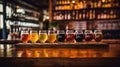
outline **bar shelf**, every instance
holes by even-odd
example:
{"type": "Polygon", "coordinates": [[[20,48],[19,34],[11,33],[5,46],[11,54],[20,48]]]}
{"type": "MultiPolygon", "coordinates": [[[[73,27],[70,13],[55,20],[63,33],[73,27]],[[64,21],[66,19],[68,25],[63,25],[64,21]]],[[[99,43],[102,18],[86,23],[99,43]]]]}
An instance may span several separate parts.
{"type": "Polygon", "coordinates": [[[108,43],[98,42],[100,43],[94,42],[88,42],[90,43],[85,42],[82,42],[78,43],[29,43],[23,44],[25,43],[19,43],[15,44],[15,47],[18,48],[100,48],[109,47],[109,44],[108,43]]]}

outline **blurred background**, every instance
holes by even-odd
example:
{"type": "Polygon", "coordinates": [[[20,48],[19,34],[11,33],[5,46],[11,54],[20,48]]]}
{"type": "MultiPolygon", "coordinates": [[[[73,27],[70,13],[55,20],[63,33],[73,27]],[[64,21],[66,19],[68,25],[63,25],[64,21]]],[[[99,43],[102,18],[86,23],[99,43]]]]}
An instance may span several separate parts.
{"type": "Polygon", "coordinates": [[[0,34],[0,39],[4,38],[6,39],[8,34],[11,32],[18,32],[22,30],[23,29],[29,29],[27,30],[36,29],[43,29],[47,30],[51,28],[60,29],[66,29],[66,26],[68,26],[74,29],[75,30],[80,29],[84,30],[89,29],[93,30],[98,29],[102,30],[104,35],[104,39],[120,39],[120,9],[119,11],[120,5],[120,1],[118,0],[88,0],[90,1],[84,0],[0,0],[0,34]],[[7,34],[4,34],[5,33],[7,34]]]}

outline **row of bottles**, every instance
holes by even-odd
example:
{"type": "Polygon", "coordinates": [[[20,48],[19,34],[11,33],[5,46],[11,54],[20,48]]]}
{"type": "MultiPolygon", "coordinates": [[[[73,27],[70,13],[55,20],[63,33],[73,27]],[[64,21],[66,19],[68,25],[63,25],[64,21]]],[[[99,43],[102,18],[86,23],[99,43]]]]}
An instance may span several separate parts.
{"type": "Polygon", "coordinates": [[[106,8],[115,7],[119,7],[119,3],[120,3],[118,0],[56,0],[54,4],[55,4],[55,10],[67,10],[78,9],[91,8],[106,8]]]}
{"type": "Polygon", "coordinates": [[[59,4],[70,4],[70,0],[56,0],[56,2],[54,3],[59,4]]]}
{"type": "Polygon", "coordinates": [[[112,10],[114,9],[110,10],[98,10],[97,13],[97,19],[111,19],[120,18],[118,17],[119,11],[117,10],[112,10]]]}
{"type": "Polygon", "coordinates": [[[87,28],[87,23],[88,22],[84,21],[79,22],[81,21],[75,21],[74,24],[74,29],[77,30],[86,30],[87,28]]]}
{"type": "Polygon", "coordinates": [[[83,10],[81,11],[77,10],[73,10],[71,11],[55,11],[53,14],[53,20],[84,20],[89,19],[87,20],[98,19],[113,19],[118,18],[120,17],[116,15],[120,15],[118,13],[120,12],[116,10],[102,10],[102,12],[99,11],[101,10],[83,10]]]}
{"type": "Polygon", "coordinates": [[[99,28],[97,29],[106,30],[120,30],[120,21],[111,21],[107,22],[99,22],[97,27],[99,28]]]}

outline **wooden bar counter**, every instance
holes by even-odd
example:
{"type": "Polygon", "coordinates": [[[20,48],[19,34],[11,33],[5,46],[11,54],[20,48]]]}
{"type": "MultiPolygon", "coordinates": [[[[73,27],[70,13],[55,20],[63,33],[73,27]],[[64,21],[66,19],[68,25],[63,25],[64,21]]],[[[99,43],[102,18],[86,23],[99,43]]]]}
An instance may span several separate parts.
{"type": "Polygon", "coordinates": [[[3,67],[9,67],[7,66],[14,67],[119,67],[120,65],[120,45],[119,43],[109,44],[104,44],[104,42],[101,44],[82,44],[84,43],[77,44],[79,43],[72,44],[66,44],[66,47],[65,44],[42,44],[38,43],[30,44],[31,43],[25,44],[21,43],[13,44],[1,44],[0,48],[0,66],[3,67]],[[2,45],[6,45],[6,49],[2,48],[2,45]],[[60,47],[60,46],[64,45],[64,47],[60,47]],[[69,45],[69,47],[67,46],[69,45]],[[56,47],[57,46],[59,47],[56,47]],[[78,47],[75,47],[76,46],[78,47]]]}

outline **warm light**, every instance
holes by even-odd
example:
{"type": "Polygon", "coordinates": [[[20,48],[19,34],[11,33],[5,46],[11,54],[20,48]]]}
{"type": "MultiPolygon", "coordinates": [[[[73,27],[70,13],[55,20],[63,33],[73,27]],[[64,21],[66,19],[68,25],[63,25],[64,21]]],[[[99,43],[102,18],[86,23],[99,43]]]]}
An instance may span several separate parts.
{"type": "MultiPolygon", "coordinates": [[[[39,25],[34,23],[28,22],[22,22],[22,23],[18,21],[18,25],[20,26],[24,26],[33,27],[38,27],[39,25]]],[[[16,22],[11,22],[10,25],[14,25],[15,23],[16,22]]]]}
{"type": "Polygon", "coordinates": [[[72,3],[75,3],[75,0],[72,0],[72,3]]]}
{"type": "Polygon", "coordinates": [[[17,5],[16,8],[19,9],[21,7],[17,5]]]}
{"type": "Polygon", "coordinates": [[[49,19],[49,16],[46,16],[46,19],[49,19]]]}
{"type": "Polygon", "coordinates": [[[24,9],[17,9],[17,13],[21,13],[25,14],[25,13],[24,9]]]}
{"type": "Polygon", "coordinates": [[[105,2],[107,0],[102,0],[102,2],[105,2]]]}

